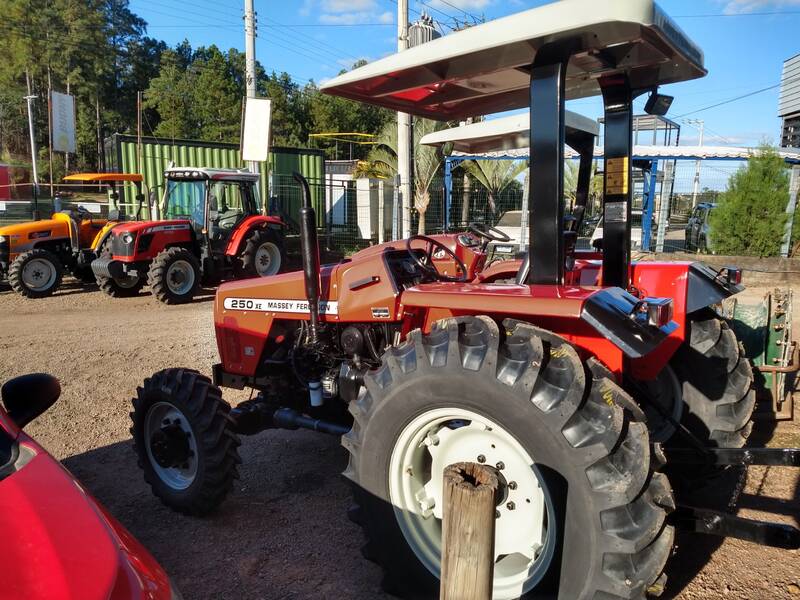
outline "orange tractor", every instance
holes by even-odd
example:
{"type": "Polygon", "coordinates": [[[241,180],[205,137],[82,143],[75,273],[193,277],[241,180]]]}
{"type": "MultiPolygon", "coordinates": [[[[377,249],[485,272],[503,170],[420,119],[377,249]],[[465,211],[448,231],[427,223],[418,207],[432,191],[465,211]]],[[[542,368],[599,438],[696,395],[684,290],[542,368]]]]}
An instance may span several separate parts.
{"type": "Polygon", "coordinates": [[[278,273],[284,261],[283,223],[278,217],[262,215],[257,201],[256,186],[259,176],[246,171],[190,167],[175,167],[165,171],[166,186],[159,220],[123,224],[113,230],[108,247],[90,264],[101,288],[111,296],[136,295],[147,283],[156,299],[168,304],[184,303],[192,300],[202,281],[209,284],[239,277],[271,276],[278,273]]]}
{"type": "Polygon", "coordinates": [[[65,270],[69,270],[79,279],[90,282],[94,281],[90,265],[106,243],[111,229],[126,217],[117,207],[120,186],[129,183],[136,187],[137,210],[132,218],[140,218],[144,200],[142,192],[142,176],[138,174],[112,173],[82,173],[66,176],[64,181],[73,182],[105,184],[108,188],[110,202],[113,207],[106,218],[99,217],[80,204],[53,214],[51,218],[0,227],[0,274],[5,275],[14,291],[29,298],[39,298],[49,296],[59,287],[65,270]]]}
{"type": "Polygon", "coordinates": [[[387,590],[411,598],[436,598],[441,570],[444,468],[458,462],[482,463],[494,470],[501,485],[496,500],[493,599],[556,598],[563,600],[638,599],[663,590],[676,527],[786,548],[800,548],[800,531],[787,525],[750,520],[690,504],[691,492],[728,464],[800,465],[800,449],[744,449],[755,399],[752,370],[730,326],[713,308],[741,289],[739,269],[715,270],[699,263],[631,263],[632,99],[649,92],[646,111],[664,115],[671,99],[658,93],[658,85],[704,77],[703,54],[651,0],[565,0],[471,28],[374,62],[326,82],[322,91],[424,117],[451,120],[530,106],[529,240],[524,261],[501,261],[484,270],[487,243],[500,236],[487,229],[428,237],[419,235],[365,249],[337,264],[320,266],[315,216],[307,183],[297,176],[305,195],[300,217],[303,270],[270,278],[226,283],[217,291],[214,314],[220,363],[213,367],[213,381],[191,368],[163,369],[144,381],[133,400],[132,435],[145,479],[163,502],[184,514],[201,515],[216,509],[233,487],[239,462],[238,437],[272,428],[307,429],[339,436],[350,458],[344,474],[353,485],[355,505],[350,514],[366,534],[365,555],[385,568],[387,590]],[[576,205],[582,210],[588,195],[595,135],[565,125],[565,100],[600,94],[604,103],[604,227],[602,252],[578,252],[575,242],[583,210],[565,218],[563,186],[564,143],[581,154],[576,205]],[[257,395],[231,409],[219,387],[251,388],[257,395]]]}

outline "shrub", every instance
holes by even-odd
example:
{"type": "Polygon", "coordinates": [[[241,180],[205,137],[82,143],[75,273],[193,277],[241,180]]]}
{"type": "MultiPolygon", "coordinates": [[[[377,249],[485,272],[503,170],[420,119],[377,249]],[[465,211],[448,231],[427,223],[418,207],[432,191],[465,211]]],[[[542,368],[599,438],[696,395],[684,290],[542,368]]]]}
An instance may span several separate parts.
{"type": "Polygon", "coordinates": [[[779,255],[786,219],[785,209],[788,201],[789,183],[788,173],[784,162],[773,149],[763,145],[757,154],[749,160],[747,166],[739,170],[730,177],[727,190],[720,195],[718,207],[710,214],[710,247],[719,254],[757,256],[761,257],[779,255]]]}

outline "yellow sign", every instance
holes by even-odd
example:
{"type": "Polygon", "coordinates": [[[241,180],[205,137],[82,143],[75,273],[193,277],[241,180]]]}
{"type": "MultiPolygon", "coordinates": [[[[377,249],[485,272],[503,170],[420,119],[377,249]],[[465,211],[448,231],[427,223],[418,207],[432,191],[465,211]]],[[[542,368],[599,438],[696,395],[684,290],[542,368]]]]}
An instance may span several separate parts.
{"type": "Polygon", "coordinates": [[[628,157],[621,157],[617,158],[607,158],[605,162],[606,174],[606,194],[611,195],[623,195],[628,193],[629,179],[628,157]]]}

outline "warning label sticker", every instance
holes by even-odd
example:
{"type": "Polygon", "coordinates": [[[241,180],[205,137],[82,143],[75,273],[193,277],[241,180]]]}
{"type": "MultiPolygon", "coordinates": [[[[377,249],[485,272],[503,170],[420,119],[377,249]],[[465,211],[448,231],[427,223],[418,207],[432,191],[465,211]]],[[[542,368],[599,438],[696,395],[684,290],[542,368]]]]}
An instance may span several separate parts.
{"type": "Polygon", "coordinates": [[[605,162],[606,174],[606,194],[611,195],[620,195],[628,193],[629,183],[629,168],[628,157],[620,157],[618,158],[607,158],[605,162]]]}

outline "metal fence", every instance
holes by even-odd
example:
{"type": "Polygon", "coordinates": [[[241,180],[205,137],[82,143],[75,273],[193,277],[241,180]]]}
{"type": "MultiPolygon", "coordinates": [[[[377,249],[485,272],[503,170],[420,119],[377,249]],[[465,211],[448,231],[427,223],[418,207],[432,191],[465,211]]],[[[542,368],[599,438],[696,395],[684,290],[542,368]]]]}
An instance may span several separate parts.
{"type": "MultiPolygon", "coordinates": [[[[343,177],[310,178],[312,201],[317,213],[319,230],[327,247],[345,255],[367,246],[402,237],[402,217],[392,181],[366,180],[351,181],[343,177]]],[[[745,165],[744,161],[703,161],[695,187],[696,165],[694,160],[682,160],[663,166],[654,200],[650,249],[666,252],[683,251],[704,252],[707,248],[696,239],[687,249],[687,223],[694,207],[705,202],[716,202],[732,174],[745,165]],[[661,245],[658,244],[662,220],[663,226],[661,245]],[[669,202],[662,211],[662,196],[669,202]]],[[[509,211],[522,210],[523,185],[517,180],[497,194],[491,194],[472,178],[466,187],[463,177],[455,176],[451,190],[449,211],[445,220],[446,195],[443,180],[435,180],[429,190],[429,201],[424,214],[424,229],[419,227],[421,212],[413,207],[411,213],[411,232],[433,234],[449,231],[463,231],[472,221],[494,226],[509,211]]],[[[271,180],[269,211],[285,217],[290,235],[297,235],[301,190],[289,175],[274,175],[271,180]]],[[[632,214],[632,237],[634,250],[641,245],[645,184],[640,172],[634,171],[632,214]]],[[[0,203],[0,224],[30,220],[31,203],[21,198],[0,203]]],[[[598,195],[591,199],[587,207],[584,229],[580,232],[579,247],[589,247],[601,213],[602,198],[598,195]]],[[[71,201],[86,200],[97,202],[107,210],[102,189],[86,186],[73,199],[64,199],[64,209],[71,201]]],[[[40,186],[40,212],[44,218],[54,209],[48,186],[40,186]]],[[[68,190],[62,185],[57,185],[62,192],[68,190]]]]}

